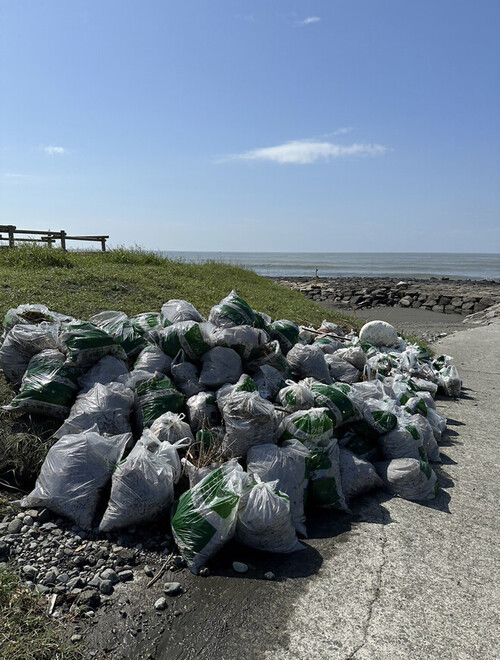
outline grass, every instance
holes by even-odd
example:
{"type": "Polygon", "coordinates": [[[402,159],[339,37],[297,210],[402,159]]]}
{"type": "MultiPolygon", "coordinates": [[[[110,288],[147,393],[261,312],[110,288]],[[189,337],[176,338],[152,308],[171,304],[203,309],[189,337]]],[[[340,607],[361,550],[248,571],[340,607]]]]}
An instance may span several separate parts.
{"type": "Polygon", "coordinates": [[[60,625],[46,614],[47,606],[47,601],[24,587],[11,567],[0,570],[0,653],[3,660],[77,660],[83,657],[77,648],[68,645],[63,638],[63,632],[60,625]]]}

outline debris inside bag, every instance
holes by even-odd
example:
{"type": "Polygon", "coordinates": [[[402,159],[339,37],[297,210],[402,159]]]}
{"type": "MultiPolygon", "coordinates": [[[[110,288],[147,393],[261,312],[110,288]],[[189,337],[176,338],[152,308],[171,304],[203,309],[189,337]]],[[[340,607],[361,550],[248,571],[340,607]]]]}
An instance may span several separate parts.
{"type": "Polygon", "coordinates": [[[6,377],[21,388],[6,410],[59,419],[61,425],[42,466],[35,490],[22,501],[22,506],[44,507],[97,534],[144,524],[169,525],[178,550],[193,573],[198,573],[218,550],[231,539],[257,550],[287,554],[303,548],[296,535],[307,536],[307,515],[314,506],[328,510],[328,515],[350,515],[352,500],[381,487],[402,498],[415,501],[433,499],[440,488],[437,476],[429,463],[440,462],[439,443],[446,428],[446,419],[435,410],[436,393],[458,397],[462,380],[449,355],[432,359],[425,349],[405,341],[391,325],[377,320],[366,324],[358,335],[325,320],[317,330],[286,319],[273,320],[254,310],[235,290],[210,310],[207,321],[189,301],[170,299],[158,310],[130,317],[119,311],[104,311],[85,321],[54,312],[42,305],[22,305],[6,313],[0,363],[6,377]]]}

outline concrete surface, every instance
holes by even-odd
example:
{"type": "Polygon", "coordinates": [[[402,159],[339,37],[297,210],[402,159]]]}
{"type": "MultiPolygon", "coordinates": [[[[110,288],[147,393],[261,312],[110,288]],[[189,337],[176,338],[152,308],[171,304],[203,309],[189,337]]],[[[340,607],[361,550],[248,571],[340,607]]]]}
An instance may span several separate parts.
{"type": "Polygon", "coordinates": [[[192,577],[187,571],[163,578],[153,589],[132,592],[129,585],[119,614],[117,606],[93,628],[93,648],[111,651],[106,657],[178,660],[205,659],[322,660],[492,660],[500,657],[498,641],[498,503],[500,322],[450,335],[437,344],[437,350],[453,355],[465,385],[460,399],[438,401],[438,409],[449,418],[448,437],[442,448],[443,465],[436,468],[443,490],[436,500],[424,505],[389,497],[381,491],[356,501],[352,516],[321,512],[308,518],[308,550],[288,556],[262,555],[230,543],[211,565],[212,575],[208,578],[192,577]],[[180,580],[185,592],[162,613],[153,612],[152,605],[162,590],[163,581],[180,580]],[[233,560],[250,563],[250,571],[242,577],[230,568],[233,560]],[[276,572],[276,582],[263,580],[267,570],[276,572]]]}

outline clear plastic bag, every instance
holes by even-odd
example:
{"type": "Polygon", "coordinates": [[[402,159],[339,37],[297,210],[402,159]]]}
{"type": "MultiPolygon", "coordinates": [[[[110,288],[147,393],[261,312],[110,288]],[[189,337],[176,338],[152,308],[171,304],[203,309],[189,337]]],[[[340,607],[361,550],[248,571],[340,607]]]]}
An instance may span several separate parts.
{"type": "Polygon", "coordinates": [[[219,424],[221,420],[220,412],[217,405],[215,392],[202,392],[189,398],[186,403],[187,417],[192,431],[195,433],[203,428],[210,428],[219,424]]]}
{"type": "Polygon", "coordinates": [[[241,298],[234,289],[229,295],[211,309],[209,317],[209,321],[218,327],[231,327],[241,325],[246,325],[255,326],[257,321],[255,313],[248,303],[241,298]]]}
{"type": "Polygon", "coordinates": [[[223,454],[230,457],[245,457],[251,445],[276,442],[277,422],[273,405],[261,397],[258,392],[252,392],[236,391],[225,398],[221,408],[222,417],[224,422],[226,431],[222,447],[223,454]]]}
{"type": "Polygon", "coordinates": [[[168,442],[172,444],[183,439],[187,440],[187,447],[194,442],[194,437],[190,427],[184,420],[186,416],[182,413],[178,414],[171,412],[166,412],[156,419],[152,424],[150,428],[152,433],[162,442],[168,442]]]}
{"type": "Polygon", "coordinates": [[[178,390],[184,394],[188,398],[200,392],[203,388],[199,381],[199,371],[197,367],[186,359],[185,352],[181,349],[175,357],[170,365],[171,377],[178,390]]]}
{"type": "Polygon", "coordinates": [[[79,379],[79,384],[81,388],[80,394],[87,393],[97,383],[105,385],[115,381],[122,376],[125,376],[129,374],[127,366],[123,361],[108,355],[102,358],[83,375],[79,379]]]}
{"type": "Polygon", "coordinates": [[[375,466],[379,475],[384,483],[384,487],[392,493],[404,499],[415,501],[426,501],[434,499],[440,488],[436,475],[428,463],[424,461],[412,458],[401,458],[386,462],[376,463],[375,466]]]}
{"type": "Polygon", "coordinates": [[[168,376],[171,375],[170,366],[171,368],[172,358],[166,355],[158,346],[148,345],[140,352],[134,365],[134,369],[139,370],[147,371],[151,373],[159,372],[168,376]]]}
{"type": "Polygon", "coordinates": [[[346,500],[351,499],[364,494],[374,489],[381,487],[383,483],[372,464],[368,461],[364,460],[347,449],[340,448],[340,459],[339,461],[342,487],[346,500]]]}
{"type": "Polygon", "coordinates": [[[217,389],[226,383],[235,384],[242,374],[242,363],[240,355],[233,349],[220,346],[216,346],[203,355],[202,362],[203,364],[200,377],[200,385],[205,388],[212,389],[217,389]]]}
{"type": "Polygon", "coordinates": [[[21,383],[22,378],[32,357],[41,351],[56,348],[58,339],[59,324],[43,322],[37,325],[23,324],[15,325],[8,333],[0,349],[0,366],[4,372],[7,379],[17,384],[21,383]]]}
{"type": "Polygon", "coordinates": [[[187,321],[204,322],[205,320],[192,304],[184,300],[172,299],[163,304],[161,310],[161,321],[164,326],[180,322],[187,321]]]}
{"type": "Polygon", "coordinates": [[[311,377],[321,382],[328,384],[332,383],[328,365],[325,360],[325,356],[321,349],[313,345],[307,345],[297,344],[287,353],[287,360],[291,368],[294,377],[302,379],[307,377],[311,377]]]}

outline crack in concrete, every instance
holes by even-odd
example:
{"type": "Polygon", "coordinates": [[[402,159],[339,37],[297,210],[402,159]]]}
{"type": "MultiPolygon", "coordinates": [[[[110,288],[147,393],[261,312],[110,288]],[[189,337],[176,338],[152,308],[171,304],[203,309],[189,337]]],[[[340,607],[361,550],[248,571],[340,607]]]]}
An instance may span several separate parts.
{"type": "Polygon", "coordinates": [[[365,623],[363,627],[362,640],[360,644],[347,656],[345,660],[352,660],[356,655],[365,645],[368,639],[368,633],[371,622],[374,607],[379,598],[382,584],[382,575],[387,559],[386,553],[387,537],[386,526],[390,521],[390,517],[386,509],[382,507],[383,509],[383,518],[381,528],[382,537],[381,548],[382,561],[381,561],[376,573],[376,583],[373,595],[368,604],[368,611],[365,623]]]}

